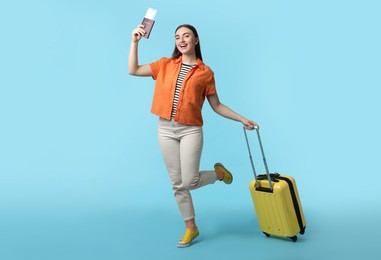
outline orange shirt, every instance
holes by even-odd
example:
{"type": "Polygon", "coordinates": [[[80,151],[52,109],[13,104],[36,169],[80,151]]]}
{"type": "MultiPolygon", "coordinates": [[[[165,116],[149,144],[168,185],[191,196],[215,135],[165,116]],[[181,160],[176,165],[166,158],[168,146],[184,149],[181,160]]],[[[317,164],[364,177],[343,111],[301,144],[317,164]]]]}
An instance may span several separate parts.
{"type": "MultiPolygon", "coordinates": [[[[188,125],[202,126],[203,122],[201,110],[206,96],[216,93],[214,74],[212,70],[199,59],[197,59],[196,65],[184,78],[180,93],[176,114],[174,119],[176,122],[188,125]]],[[[159,60],[150,64],[153,76],[156,82],[151,111],[152,113],[165,119],[170,120],[177,79],[181,68],[182,56],[176,59],[170,58],[162,58],[159,60]]]]}

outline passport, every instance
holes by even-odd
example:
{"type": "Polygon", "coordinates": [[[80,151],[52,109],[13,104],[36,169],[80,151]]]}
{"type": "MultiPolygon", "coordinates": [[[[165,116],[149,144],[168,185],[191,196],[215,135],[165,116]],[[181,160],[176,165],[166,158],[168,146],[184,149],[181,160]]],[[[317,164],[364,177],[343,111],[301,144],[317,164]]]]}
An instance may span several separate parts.
{"type": "Polygon", "coordinates": [[[150,35],[155,22],[155,19],[154,21],[157,11],[157,10],[153,8],[148,8],[148,9],[144,18],[141,24],[145,26],[144,29],[146,33],[143,37],[147,38],[148,39],[150,35]]]}

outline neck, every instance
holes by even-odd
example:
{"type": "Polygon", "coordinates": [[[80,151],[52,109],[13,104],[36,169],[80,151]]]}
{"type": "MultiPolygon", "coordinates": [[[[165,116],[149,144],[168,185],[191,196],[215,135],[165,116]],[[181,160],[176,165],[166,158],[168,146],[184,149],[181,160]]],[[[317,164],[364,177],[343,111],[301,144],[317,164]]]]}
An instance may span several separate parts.
{"type": "Polygon", "coordinates": [[[197,57],[194,55],[182,55],[182,62],[186,64],[195,64],[197,60],[197,57]]]}

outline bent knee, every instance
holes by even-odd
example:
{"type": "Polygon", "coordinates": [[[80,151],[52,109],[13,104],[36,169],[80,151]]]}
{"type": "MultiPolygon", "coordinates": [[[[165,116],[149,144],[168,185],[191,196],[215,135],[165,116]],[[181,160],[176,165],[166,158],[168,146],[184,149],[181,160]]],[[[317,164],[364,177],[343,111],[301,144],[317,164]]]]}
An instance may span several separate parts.
{"type": "Polygon", "coordinates": [[[199,176],[198,178],[194,177],[193,179],[188,180],[184,180],[183,183],[183,188],[189,190],[193,190],[197,188],[199,184],[200,180],[199,176]]]}

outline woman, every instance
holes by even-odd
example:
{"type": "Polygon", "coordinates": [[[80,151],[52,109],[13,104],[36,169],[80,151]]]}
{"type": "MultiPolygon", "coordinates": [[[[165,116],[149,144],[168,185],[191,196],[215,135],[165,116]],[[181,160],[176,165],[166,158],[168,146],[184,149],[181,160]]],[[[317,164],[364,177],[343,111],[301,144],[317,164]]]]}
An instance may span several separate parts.
{"type": "Polygon", "coordinates": [[[203,123],[201,111],[205,97],[214,111],[224,117],[241,122],[246,129],[252,130],[257,124],[236,113],[220,102],[216,91],[213,71],[203,63],[200,46],[200,42],[197,31],[193,26],[184,24],[178,27],[175,32],[175,47],[171,58],[163,58],[150,64],[138,65],[138,42],[145,33],[144,26],[140,25],[133,31],[128,63],[129,74],[137,76],[152,76],[156,83],[152,105],[151,112],[159,116],[158,137],[161,150],[173,188],[175,198],[185,223],[186,229],[184,236],[177,242],[177,247],[187,247],[199,234],[195,219],[195,214],[190,191],[219,180],[227,184],[231,184],[234,176],[220,163],[215,163],[213,171],[199,171],[203,140],[202,127],[203,123]]]}

